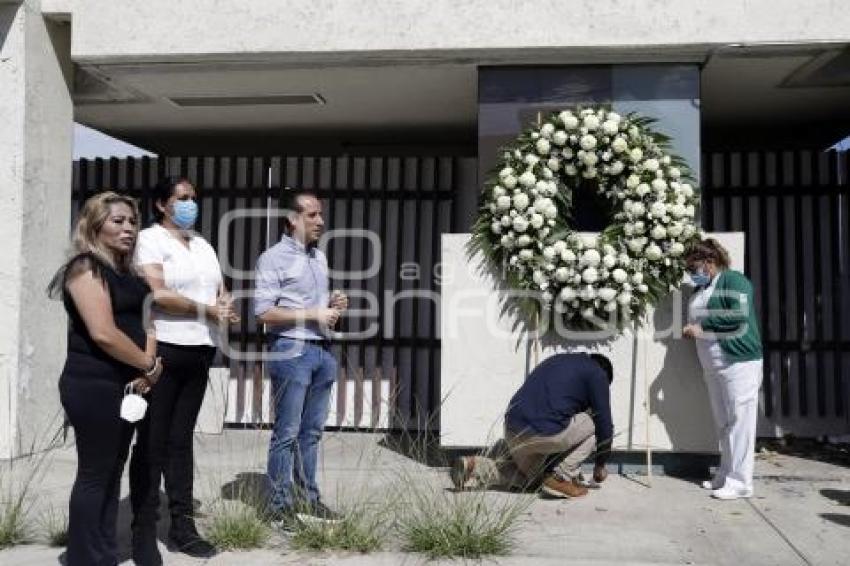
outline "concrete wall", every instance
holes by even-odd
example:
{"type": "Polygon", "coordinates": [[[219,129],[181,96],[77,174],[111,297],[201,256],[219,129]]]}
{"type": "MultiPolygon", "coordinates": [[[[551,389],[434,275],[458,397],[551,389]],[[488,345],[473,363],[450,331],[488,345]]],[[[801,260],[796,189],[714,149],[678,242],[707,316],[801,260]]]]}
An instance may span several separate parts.
{"type": "MultiPolygon", "coordinates": [[[[716,446],[708,399],[693,341],[682,339],[669,329],[682,328],[674,322],[686,305],[688,293],[672,295],[649,314],[648,325],[637,334],[626,333],[607,343],[592,343],[565,340],[543,344],[538,355],[525,334],[517,328],[517,320],[501,313],[501,295],[495,289],[493,280],[478,270],[480,258],[467,259],[465,249],[469,234],[443,235],[442,259],[447,276],[442,285],[441,322],[441,444],[450,447],[485,446],[502,437],[503,416],[510,399],[528,373],[538,362],[559,351],[591,350],[606,354],[613,362],[615,375],[611,393],[615,435],[614,447],[618,449],[642,450],[648,445],[654,449],[684,452],[715,452],[716,446]],[[646,400],[651,415],[647,422],[646,400]]],[[[744,264],[744,238],[742,233],[713,234],[729,250],[734,269],[742,269],[744,264]]]]}
{"type": "Polygon", "coordinates": [[[307,54],[333,53],[340,59],[347,53],[383,53],[393,57],[408,50],[434,51],[441,58],[455,51],[509,49],[512,56],[522,49],[539,52],[548,48],[618,47],[639,56],[641,47],[673,46],[681,58],[682,46],[761,42],[813,42],[850,39],[850,13],[844,0],[813,0],[803,3],[798,0],[652,0],[625,2],[621,0],[573,0],[566,2],[499,0],[378,0],[359,2],[347,0],[257,0],[250,2],[222,2],[218,0],[111,0],[73,3],[74,40],[73,55],[76,61],[112,58],[160,60],[198,54],[260,54],[289,52],[302,62],[307,54]]]}
{"type": "Polygon", "coordinates": [[[69,235],[72,125],[73,111],[67,82],[70,78],[70,28],[66,25],[47,22],[34,1],[18,5],[0,4],[0,85],[0,182],[0,240],[3,244],[3,260],[0,264],[0,439],[0,458],[9,458],[42,446],[61,424],[57,384],[66,349],[66,320],[61,304],[47,300],[45,289],[53,273],[63,260],[69,235]]]}

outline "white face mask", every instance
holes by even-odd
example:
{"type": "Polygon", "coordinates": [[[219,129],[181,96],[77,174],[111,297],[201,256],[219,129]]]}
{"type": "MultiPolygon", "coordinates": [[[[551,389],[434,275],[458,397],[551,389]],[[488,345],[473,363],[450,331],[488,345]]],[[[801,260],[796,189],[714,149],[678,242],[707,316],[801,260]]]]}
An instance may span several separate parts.
{"type": "Polygon", "coordinates": [[[135,423],[144,417],[148,404],[146,400],[140,395],[133,392],[132,384],[128,383],[125,388],[123,398],[120,409],[120,414],[121,418],[131,423],[135,423]]]}

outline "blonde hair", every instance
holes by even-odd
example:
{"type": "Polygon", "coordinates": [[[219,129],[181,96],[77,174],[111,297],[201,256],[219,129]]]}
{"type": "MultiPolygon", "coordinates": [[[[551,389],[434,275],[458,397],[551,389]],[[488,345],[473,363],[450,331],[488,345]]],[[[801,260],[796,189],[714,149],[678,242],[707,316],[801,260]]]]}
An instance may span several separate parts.
{"type": "Polygon", "coordinates": [[[138,232],[139,210],[136,200],[108,189],[87,199],[79,213],[78,219],[73,231],[72,242],[72,255],[76,256],[85,253],[92,253],[99,259],[111,267],[125,271],[129,270],[135,247],[135,239],[132,247],[128,253],[117,256],[111,251],[107,249],[99,242],[98,235],[101,229],[109,217],[112,204],[125,204],[130,208],[137,222],[136,229],[136,236],[138,232]]]}
{"type": "Polygon", "coordinates": [[[729,269],[731,262],[728,252],[715,238],[707,238],[703,240],[695,242],[688,251],[685,258],[687,262],[698,261],[711,261],[721,269],[729,269]]]}

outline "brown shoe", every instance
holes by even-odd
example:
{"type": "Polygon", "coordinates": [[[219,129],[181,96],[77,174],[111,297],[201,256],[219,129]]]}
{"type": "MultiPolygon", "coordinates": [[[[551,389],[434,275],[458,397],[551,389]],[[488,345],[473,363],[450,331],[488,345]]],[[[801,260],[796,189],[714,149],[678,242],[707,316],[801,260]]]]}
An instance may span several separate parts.
{"type": "Polygon", "coordinates": [[[576,483],[575,480],[561,478],[555,474],[551,474],[542,481],[541,491],[545,494],[552,497],[562,498],[579,497],[588,494],[588,489],[576,483]]]}
{"type": "Polygon", "coordinates": [[[450,476],[454,487],[458,490],[463,490],[465,487],[467,482],[471,479],[475,464],[475,456],[461,456],[454,460],[450,469],[450,476]]]}

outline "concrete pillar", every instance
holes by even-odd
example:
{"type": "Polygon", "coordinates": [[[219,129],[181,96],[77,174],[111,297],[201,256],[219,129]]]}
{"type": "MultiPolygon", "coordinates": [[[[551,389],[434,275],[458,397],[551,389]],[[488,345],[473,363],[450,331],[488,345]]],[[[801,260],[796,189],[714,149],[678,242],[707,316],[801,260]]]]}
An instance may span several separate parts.
{"type": "Polygon", "coordinates": [[[42,448],[62,424],[57,382],[65,356],[67,321],[61,303],[47,300],[45,289],[53,273],[62,262],[68,247],[72,148],[73,106],[70,93],[70,24],[46,20],[42,15],[40,1],[26,0],[22,2],[0,2],[0,171],[0,346],[0,459],[8,459],[42,448]]]}

